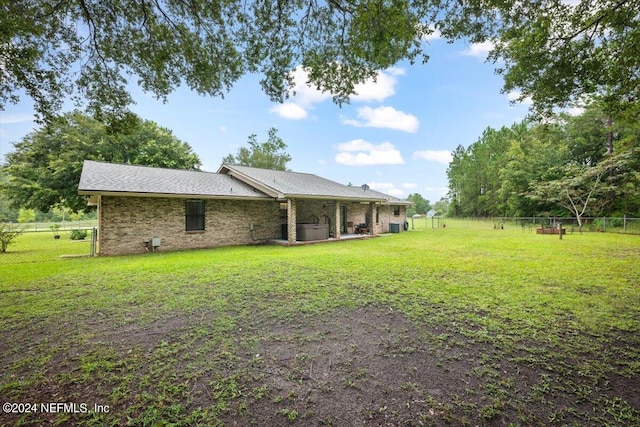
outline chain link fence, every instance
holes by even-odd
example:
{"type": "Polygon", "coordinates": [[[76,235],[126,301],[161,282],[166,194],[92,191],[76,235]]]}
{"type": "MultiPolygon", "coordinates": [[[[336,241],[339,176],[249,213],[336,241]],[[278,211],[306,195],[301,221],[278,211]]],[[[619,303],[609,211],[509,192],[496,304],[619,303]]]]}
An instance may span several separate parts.
{"type": "Polygon", "coordinates": [[[0,252],[0,268],[7,268],[10,264],[34,262],[47,262],[60,260],[66,258],[95,256],[97,234],[96,221],[78,221],[79,222],[10,224],[4,229],[21,230],[20,234],[8,243],[5,252],[0,252]]]}
{"type": "Polygon", "coordinates": [[[492,217],[490,218],[466,218],[463,220],[483,222],[490,226],[497,228],[509,227],[510,228],[518,227],[525,231],[535,232],[535,228],[550,227],[557,227],[560,223],[567,233],[592,232],[626,233],[631,234],[640,234],[640,218],[618,217],[582,217],[582,230],[575,217],[492,217]]]}

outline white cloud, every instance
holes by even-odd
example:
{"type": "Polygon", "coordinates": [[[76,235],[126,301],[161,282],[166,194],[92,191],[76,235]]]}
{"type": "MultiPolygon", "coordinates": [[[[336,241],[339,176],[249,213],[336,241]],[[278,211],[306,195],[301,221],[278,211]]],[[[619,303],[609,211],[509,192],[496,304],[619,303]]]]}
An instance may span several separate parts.
{"type": "Polygon", "coordinates": [[[481,43],[472,43],[470,47],[466,50],[462,52],[462,56],[470,56],[479,58],[486,59],[489,53],[494,47],[494,43],[490,41],[486,41],[481,43]]]}
{"type": "Polygon", "coordinates": [[[413,153],[413,159],[422,159],[426,160],[447,165],[451,162],[453,158],[451,152],[447,150],[423,150],[421,151],[417,151],[413,153]]]}
{"type": "Polygon", "coordinates": [[[309,73],[300,66],[298,66],[293,73],[293,77],[295,85],[293,90],[296,94],[292,94],[293,102],[303,107],[311,107],[313,104],[322,102],[333,97],[330,93],[321,91],[314,87],[309,85],[308,81],[309,79],[309,73]]]}
{"type": "MultiPolygon", "coordinates": [[[[315,104],[321,103],[333,97],[330,92],[323,92],[314,87],[309,85],[309,74],[300,66],[293,71],[292,76],[294,84],[288,102],[273,106],[269,111],[282,117],[287,119],[298,120],[303,119],[308,117],[310,109],[313,109],[315,104]]],[[[375,77],[355,86],[355,93],[350,99],[355,102],[382,102],[387,98],[395,94],[395,87],[398,81],[398,76],[405,75],[405,69],[393,67],[386,70],[379,71],[375,77]]]]}
{"type": "Polygon", "coordinates": [[[392,189],[395,187],[394,184],[390,183],[384,183],[370,182],[366,184],[371,188],[371,189],[384,192],[392,189]]]}
{"type": "Polygon", "coordinates": [[[439,198],[447,196],[449,191],[449,187],[443,186],[445,187],[440,187],[426,186],[428,187],[424,187],[424,190],[430,193],[433,193],[439,198]]]}
{"type": "Polygon", "coordinates": [[[300,66],[294,70],[292,74],[294,86],[290,94],[289,101],[281,104],[274,105],[268,112],[277,114],[281,117],[286,119],[297,120],[303,119],[308,117],[308,110],[313,108],[314,104],[320,103],[332,97],[330,93],[321,91],[308,84],[309,77],[308,73],[300,66]]]}
{"type": "Polygon", "coordinates": [[[288,103],[278,104],[274,106],[268,111],[278,114],[279,116],[287,119],[298,120],[306,118],[308,115],[307,111],[301,106],[298,104],[290,102],[286,102],[288,103]]]}
{"type": "Polygon", "coordinates": [[[387,98],[395,94],[395,87],[398,81],[397,76],[404,75],[405,69],[392,67],[384,71],[379,71],[375,79],[373,78],[355,86],[355,94],[351,98],[352,101],[361,102],[370,102],[374,101],[381,102],[387,98]]]}
{"type": "Polygon", "coordinates": [[[344,143],[339,144],[337,147],[338,153],[335,157],[335,161],[339,164],[350,166],[392,165],[397,164],[404,164],[404,161],[399,150],[391,143],[385,142],[377,145],[361,139],[357,139],[344,143]]]}
{"type": "Polygon", "coordinates": [[[406,188],[411,189],[417,188],[418,185],[415,183],[404,183],[403,182],[402,187],[406,188]]]}
{"type": "MultiPolygon", "coordinates": [[[[513,91],[508,93],[507,94],[507,98],[510,102],[517,101],[520,97],[521,96],[521,92],[517,91],[513,91]]],[[[529,106],[533,104],[533,101],[531,97],[525,97],[523,100],[519,101],[521,104],[529,106]]]]}
{"type": "Polygon", "coordinates": [[[434,25],[429,25],[427,30],[432,31],[428,34],[423,35],[422,39],[426,41],[430,41],[437,40],[442,38],[441,32],[437,29],[436,29],[434,25]]]}
{"type": "Polygon", "coordinates": [[[395,185],[391,183],[381,183],[371,182],[366,184],[372,189],[389,195],[397,197],[401,197],[405,192],[401,189],[395,188],[395,185]]]}
{"type": "Polygon", "coordinates": [[[385,193],[391,195],[398,198],[402,198],[403,194],[404,196],[404,191],[400,189],[392,189],[385,193]]]}
{"type": "Polygon", "coordinates": [[[21,113],[19,114],[4,114],[0,115],[0,124],[13,124],[18,123],[29,122],[34,120],[34,116],[31,114],[27,114],[21,113]]]}
{"type": "Polygon", "coordinates": [[[399,130],[407,132],[414,133],[418,130],[419,125],[419,121],[416,116],[399,111],[392,107],[382,106],[375,108],[366,106],[358,109],[358,116],[359,120],[349,119],[342,120],[344,124],[351,125],[358,127],[366,127],[385,128],[399,130]]]}

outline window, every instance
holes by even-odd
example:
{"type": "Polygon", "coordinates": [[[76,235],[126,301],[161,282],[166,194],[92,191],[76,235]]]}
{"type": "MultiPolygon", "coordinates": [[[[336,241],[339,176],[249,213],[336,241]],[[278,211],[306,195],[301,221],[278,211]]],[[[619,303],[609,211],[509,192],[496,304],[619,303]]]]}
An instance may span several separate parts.
{"type": "Polygon", "coordinates": [[[394,216],[400,216],[400,206],[396,206],[398,205],[394,206],[394,216]]]}
{"type": "Polygon", "coordinates": [[[187,200],[185,204],[185,231],[201,231],[205,230],[205,202],[202,200],[187,200]]]}

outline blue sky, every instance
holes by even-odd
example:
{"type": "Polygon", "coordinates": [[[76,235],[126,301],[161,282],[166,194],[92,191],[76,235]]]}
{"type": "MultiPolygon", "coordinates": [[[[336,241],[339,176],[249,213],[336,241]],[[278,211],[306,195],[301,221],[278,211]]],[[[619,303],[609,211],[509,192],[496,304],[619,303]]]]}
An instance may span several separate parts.
{"type": "MultiPolygon", "coordinates": [[[[332,102],[330,94],[324,94],[305,86],[304,71],[296,70],[297,94],[283,104],[272,103],[259,86],[259,76],[249,75],[239,81],[224,99],[202,97],[184,87],[171,94],[166,104],[133,87],[133,95],[137,105],[131,106],[134,112],[171,130],[180,139],[190,144],[202,160],[204,170],[216,171],[225,155],[236,152],[254,132],[259,142],[266,142],[268,129],[275,126],[293,160],[288,165],[291,170],[315,174],[346,184],[360,185],[367,183],[371,188],[402,198],[417,192],[434,203],[447,193],[446,171],[451,152],[459,145],[468,146],[477,140],[485,128],[507,126],[524,119],[530,106],[525,103],[511,106],[510,101],[516,94],[501,94],[502,78],[494,74],[494,65],[485,62],[489,44],[447,43],[435,35],[426,40],[430,60],[425,64],[398,63],[395,67],[379,72],[377,82],[371,81],[359,86],[350,104],[339,107],[332,102]]],[[[12,144],[36,128],[30,100],[26,99],[0,112],[0,160],[12,149],[12,144]]]]}

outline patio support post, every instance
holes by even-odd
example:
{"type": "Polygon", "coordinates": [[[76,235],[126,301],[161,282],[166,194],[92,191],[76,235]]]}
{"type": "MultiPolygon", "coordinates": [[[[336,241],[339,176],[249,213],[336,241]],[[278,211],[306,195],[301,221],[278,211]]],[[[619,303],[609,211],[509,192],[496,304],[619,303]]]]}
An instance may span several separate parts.
{"type": "Polygon", "coordinates": [[[335,204],[335,216],[334,225],[333,225],[335,229],[334,234],[335,239],[340,239],[340,229],[341,219],[340,215],[341,209],[340,204],[336,199],[335,204]]]}
{"type": "Polygon", "coordinates": [[[97,241],[95,250],[96,254],[100,254],[101,244],[103,234],[102,231],[102,216],[103,212],[102,205],[102,195],[99,194],[97,197],[97,216],[98,220],[97,233],[97,241]]]}
{"type": "Polygon", "coordinates": [[[296,204],[295,200],[287,199],[287,215],[288,221],[287,225],[288,233],[288,243],[291,245],[295,244],[297,239],[296,232],[296,204]]]}
{"type": "Polygon", "coordinates": [[[372,235],[376,234],[375,231],[375,204],[374,202],[370,202],[367,208],[368,212],[369,222],[370,220],[369,229],[369,234],[372,235]]]}

